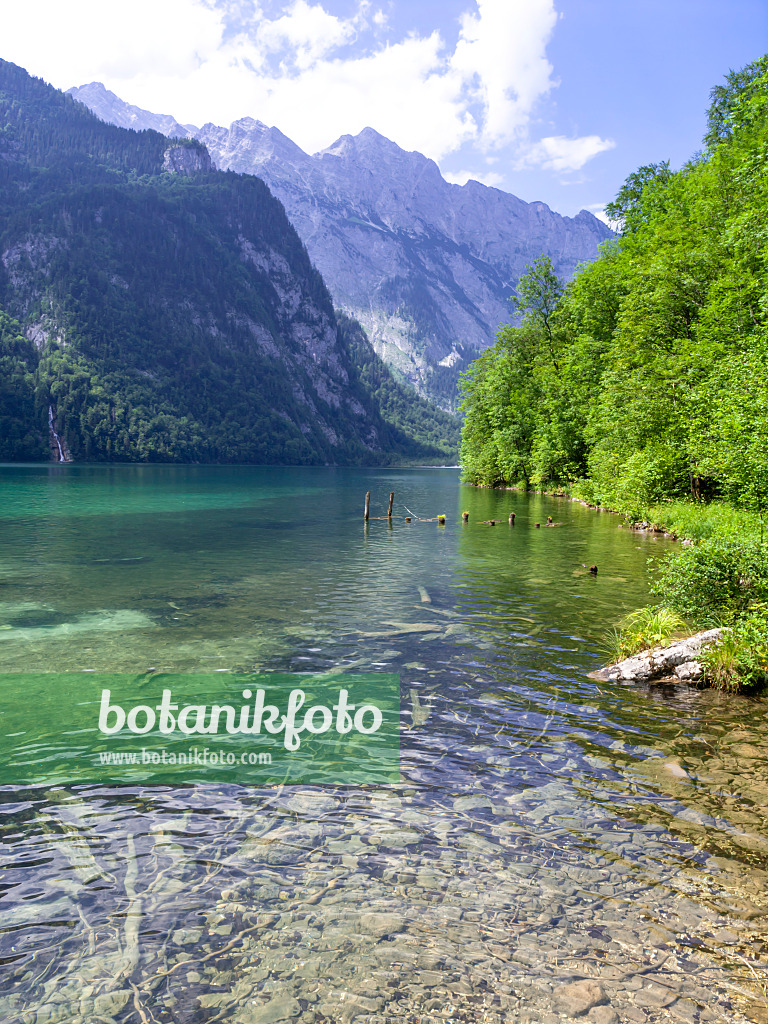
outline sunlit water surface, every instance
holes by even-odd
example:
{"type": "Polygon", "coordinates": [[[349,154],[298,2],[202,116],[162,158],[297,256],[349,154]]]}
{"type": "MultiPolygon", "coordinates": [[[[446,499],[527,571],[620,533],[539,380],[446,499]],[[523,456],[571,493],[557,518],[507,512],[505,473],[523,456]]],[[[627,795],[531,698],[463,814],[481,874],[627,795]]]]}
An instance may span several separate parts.
{"type": "MultiPolygon", "coordinates": [[[[598,684],[587,675],[601,664],[600,636],[625,612],[649,600],[647,561],[671,550],[672,542],[618,528],[618,519],[561,499],[461,487],[457,470],[384,470],[49,466],[0,468],[0,670],[9,671],[377,670],[400,673],[402,698],[402,783],[386,787],[250,787],[235,785],[5,787],[1,794],[0,1017],[3,1021],[228,1022],[542,1022],[764,1021],[768,863],[766,702],[696,691],[684,685],[598,684]],[[388,492],[395,491],[394,519],[362,520],[365,491],[372,491],[372,516],[385,516],[388,492]]],[[[56,693],[49,694],[38,711],[56,722],[56,693]]]]}

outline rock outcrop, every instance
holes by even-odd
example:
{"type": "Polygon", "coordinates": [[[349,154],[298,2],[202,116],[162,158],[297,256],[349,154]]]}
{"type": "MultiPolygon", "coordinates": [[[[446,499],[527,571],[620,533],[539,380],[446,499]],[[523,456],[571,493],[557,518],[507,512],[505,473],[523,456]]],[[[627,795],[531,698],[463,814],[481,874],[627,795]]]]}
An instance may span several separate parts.
{"type": "Polygon", "coordinates": [[[205,146],[200,144],[196,145],[186,141],[169,145],[165,151],[163,167],[166,171],[188,175],[211,172],[214,168],[209,154],[205,146]]]}
{"type": "Polygon", "coordinates": [[[645,651],[592,673],[592,677],[608,681],[648,681],[665,678],[675,678],[683,681],[694,682],[702,678],[703,672],[699,657],[703,649],[717,640],[723,635],[723,629],[715,628],[677,641],[667,646],[645,651]]]}

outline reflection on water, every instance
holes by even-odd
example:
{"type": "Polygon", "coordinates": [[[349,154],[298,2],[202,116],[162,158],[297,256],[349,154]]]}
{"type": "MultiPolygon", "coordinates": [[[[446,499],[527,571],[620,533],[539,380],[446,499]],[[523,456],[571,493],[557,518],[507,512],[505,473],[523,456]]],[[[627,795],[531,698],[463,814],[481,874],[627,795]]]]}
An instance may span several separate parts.
{"type": "MultiPolygon", "coordinates": [[[[586,675],[599,664],[601,631],[646,599],[646,562],[670,544],[618,530],[616,519],[558,499],[462,488],[451,470],[282,470],[185,467],[15,468],[0,470],[0,669],[5,670],[371,670],[400,672],[402,687],[403,769],[401,785],[375,788],[200,786],[23,788],[2,790],[1,1019],[11,1021],[227,1021],[233,1024],[358,1021],[550,1022],[767,1021],[764,988],[768,866],[766,703],[685,689],[597,683],[586,675]],[[385,515],[388,491],[396,491],[395,519],[361,522],[364,491],[372,490],[372,515],[385,515]],[[446,512],[447,523],[404,521],[403,503],[424,519],[446,512]],[[559,526],[535,530],[550,514],[559,526]]],[[[55,718],[55,693],[40,711],[55,718]]]]}

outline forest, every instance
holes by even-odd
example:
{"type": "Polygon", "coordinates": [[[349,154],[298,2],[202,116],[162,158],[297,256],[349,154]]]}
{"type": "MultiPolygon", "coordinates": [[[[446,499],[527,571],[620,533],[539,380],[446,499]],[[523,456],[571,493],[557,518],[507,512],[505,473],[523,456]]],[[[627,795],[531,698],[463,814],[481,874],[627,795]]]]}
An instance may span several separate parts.
{"type": "MultiPolygon", "coordinates": [[[[619,228],[618,237],[603,244],[598,260],[582,267],[566,286],[556,277],[547,258],[539,258],[520,280],[515,301],[520,323],[500,330],[494,346],[473,363],[461,382],[465,414],[460,458],[467,483],[558,489],[700,542],[658,570],[656,588],[663,602],[693,626],[721,622],[750,624],[750,652],[763,651],[741,674],[764,679],[768,658],[768,564],[763,527],[768,491],[768,276],[766,241],[768,222],[768,55],[735,72],[711,91],[703,148],[676,172],[665,161],[645,165],[629,176],[606,212],[619,228]]],[[[723,681],[739,677],[723,669],[723,681]]]]}

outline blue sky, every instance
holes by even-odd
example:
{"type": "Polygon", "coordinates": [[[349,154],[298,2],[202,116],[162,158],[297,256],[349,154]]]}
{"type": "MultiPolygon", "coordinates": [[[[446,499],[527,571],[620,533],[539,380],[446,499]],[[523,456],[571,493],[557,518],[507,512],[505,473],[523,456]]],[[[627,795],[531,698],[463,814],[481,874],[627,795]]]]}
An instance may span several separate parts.
{"type": "Polygon", "coordinates": [[[763,0],[465,0],[132,0],[131,4],[99,0],[29,0],[4,12],[1,55],[62,88],[99,80],[125,100],[184,122],[225,124],[247,115],[277,126],[309,153],[330,146],[338,136],[371,126],[407,149],[417,149],[436,160],[447,179],[463,183],[470,176],[571,216],[583,207],[598,213],[637,166],[667,158],[677,168],[700,147],[709,92],[731,68],[739,68],[768,50],[768,7],[763,0]]]}

